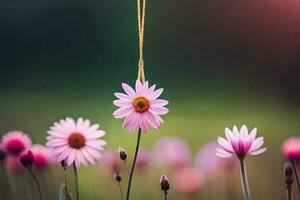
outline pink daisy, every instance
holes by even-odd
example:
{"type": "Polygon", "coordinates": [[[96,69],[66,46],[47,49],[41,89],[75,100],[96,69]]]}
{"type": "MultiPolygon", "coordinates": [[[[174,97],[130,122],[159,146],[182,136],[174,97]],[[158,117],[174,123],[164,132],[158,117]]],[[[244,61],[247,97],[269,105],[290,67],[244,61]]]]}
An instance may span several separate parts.
{"type": "Polygon", "coordinates": [[[65,160],[68,167],[74,163],[77,168],[82,164],[86,166],[89,163],[93,164],[100,159],[101,155],[101,150],[103,150],[103,146],[106,145],[106,142],[98,138],[105,136],[105,131],[97,129],[100,127],[98,124],[91,125],[90,120],[81,118],[79,118],[76,123],[72,118],[67,117],[66,119],[62,119],[58,122],[55,122],[48,132],[49,136],[47,138],[47,146],[51,148],[55,157],[58,163],[65,160]]]}
{"type": "Polygon", "coordinates": [[[188,167],[180,169],[174,173],[174,186],[176,190],[182,193],[192,194],[198,192],[201,187],[203,184],[203,178],[200,172],[197,168],[192,167],[188,167]]]}
{"type": "Polygon", "coordinates": [[[120,161],[118,152],[114,150],[110,150],[112,151],[105,151],[103,154],[101,161],[104,165],[114,173],[115,172],[119,172],[121,169],[121,163],[120,161]]]}
{"type": "Polygon", "coordinates": [[[27,135],[20,131],[10,131],[3,136],[2,141],[2,147],[3,149],[7,154],[17,156],[21,154],[30,148],[31,142],[31,140],[27,135]]]}
{"type": "Polygon", "coordinates": [[[54,160],[53,156],[49,148],[42,145],[36,144],[31,148],[31,152],[33,153],[35,159],[34,160],[34,165],[38,168],[43,168],[48,166],[52,164],[53,164],[54,160]]]}
{"type": "Polygon", "coordinates": [[[160,116],[168,113],[168,109],[164,107],[168,104],[168,101],[160,99],[156,99],[163,93],[163,88],[155,90],[156,85],[149,87],[148,80],[143,84],[137,79],[135,86],[135,90],[127,84],[123,83],[122,86],[126,94],[122,93],[115,93],[115,96],[120,99],[114,101],[113,104],[120,108],[113,113],[115,118],[126,118],[123,124],[123,128],[129,128],[130,132],[134,132],[137,126],[139,126],[143,132],[148,132],[149,130],[148,124],[150,124],[153,128],[158,129],[160,128],[160,124],[164,122],[160,116]]]}
{"type": "Polygon", "coordinates": [[[225,133],[227,140],[221,137],[218,138],[218,141],[219,145],[223,148],[217,148],[217,153],[216,155],[220,157],[230,157],[234,154],[235,154],[241,159],[242,159],[248,154],[253,155],[257,155],[261,154],[266,151],[266,148],[260,148],[263,146],[264,142],[264,138],[262,137],[255,139],[257,131],[257,128],[254,128],[249,134],[246,125],[242,125],[240,132],[236,126],[234,126],[232,131],[228,128],[225,129],[225,133]]]}
{"type": "Polygon", "coordinates": [[[153,148],[153,156],[154,160],[158,161],[158,162],[168,166],[169,167],[177,169],[180,168],[188,166],[190,162],[191,158],[191,152],[188,144],[183,140],[177,137],[163,137],[156,142],[153,148]]]}
{"type": "Polygon", "coordinates": [[[282,151],[285,157],[286,157],[291,160],[300,160],[300,137],[292,137],[285,140],[282,146],[282,151]]]}
{"type": "Polygon", "coordinates": [[[149,166],[150,162],[150,154],[148,150],[144,149],[140,149],[138,152],[138,154],[136,164],[137,168],[142,169],[144,169],[149,166]]]}
{"type": "Polygon", "coordinates": [[[219,146],[220,145],[216,142],[212,142],[204,145],[198,152],[195,157],[195,164],[198,169],[203,173],[203,175],[210,177],[214,176],[220,173],[226,173],[230,172],[235,169],[238,163],[238,159],[236,157],[232,157],[228,159],[226,159],[216,156],[216,150],[219,146]]]}

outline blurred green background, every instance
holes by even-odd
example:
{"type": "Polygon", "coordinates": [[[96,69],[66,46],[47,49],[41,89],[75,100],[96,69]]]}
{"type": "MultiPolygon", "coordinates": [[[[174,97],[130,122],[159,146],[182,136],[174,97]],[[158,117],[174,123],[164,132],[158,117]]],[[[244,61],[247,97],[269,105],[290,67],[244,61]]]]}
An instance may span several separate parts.
{"type": "MultiPolygon", "coordinates": [[[[282,172],[283,159],[280,150],[281,142],[290,135],[298,136],[300,127],[299,121],[300,57],[300,3],[296,0],[231,1],[204,0],[200,1],[189,0],[157,1],[148,1],[145,30],[145,65],[146,79],[166,89],[162,97],[170,101],[169,107],[170,113],[164,117],[165,122],[160,131],[153,130],[142,138],[142,146],[150,148],[157,139],[163,136],[178,136],[187,141],[194,153],[204,144],[224,135],[224,127],[229,126],[246,124],[251,128],[257,126],[259,135],[264,137],[268,151],[264,155],[249,159],[249,177],[254,199],[273,199],[284,199],[285,193],[282,172]]],[[[114,92],[121,91],[121,82],[133,84],[137,74],[138,44],[136,9],[136,1],[115,0],[111,1],[80,0],[42,0],[38,1],[2,0],[0,4],[0,93],[0,134],[16,129],[22,130],[30,135],[34,142],[44,144],[47,130],[53,122],[66,116],[90,118],[94,123],[99,123],[108,134],[104,137],[108,143],[107,148],[112,149],[121,146],[132,152],[136,134],[131,134],[121,128],[122,120],[114,120],[111,113],[116,109],[112,104],[114,92]]],[[[100,168],[83,168],[80,174],[83,199],[116,199],[113,182],[109,193],[103,186],[108,182],[101,176],[92,178],[95,173],[102,173],[100,168]]],[[[133,188],[133,199],[161,199],[158,183],[162,168],[147,172],[147,181],[141,180],[143,188],[133,188]],[[149,195],[136,197],[145,190],[149,195]]],[[[62,177],[61,171],[55,171],[57,184],[62,177]]],[[[183,199],[175,196],[172,199],[183,199]]],[[[54,190],[59,186],[53,186],[54,190]]]]}

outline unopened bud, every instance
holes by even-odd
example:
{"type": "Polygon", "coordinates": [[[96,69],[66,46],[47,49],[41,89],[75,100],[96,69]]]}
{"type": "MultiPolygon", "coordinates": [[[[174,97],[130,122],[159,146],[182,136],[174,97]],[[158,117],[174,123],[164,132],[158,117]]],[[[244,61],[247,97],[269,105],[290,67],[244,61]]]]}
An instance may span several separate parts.
{"type": "Polygon", "coordinates": [[[65,160],[63,160],[60,162],[62,167],[65,168],[66,168],[67,165],[65,160]]]}
{"type": "Polygon", "coordinates": [[[34,156],[32,152],[30,151],[29,151],[25,154],[21,155],[20,160],[21,164],[25,167],[27,168],[31,167],[34,161],[34,156]]]}
{"type": "Polygon", "coordinates": [[[168,191],[170,188],[170,184],[168,178],[164,175],[162,175],[160,179],[161,190],[166,191],[168,191]]]}
{"type": "Polygon", "coordinates": [[[121,182],[122,180],[122,178],[119,172],[116,172],[115,175],[115,179],[117,182],[121,182]]]}
{"type": "Polygon", "coordinates": [[[118,151],[120,159],[124,161],[127,161],[127,156],[128,158],[126,151],[121,147],[119,147],[118,151]]]}
{"type": "Polygon", "coordinates": [[[289,161],[287,161],[284,165],[284,173],[286,177],[286,184],[292,184],[294,180],[293,175],[294,174],[293,167],[292,163],[289,161]]]}

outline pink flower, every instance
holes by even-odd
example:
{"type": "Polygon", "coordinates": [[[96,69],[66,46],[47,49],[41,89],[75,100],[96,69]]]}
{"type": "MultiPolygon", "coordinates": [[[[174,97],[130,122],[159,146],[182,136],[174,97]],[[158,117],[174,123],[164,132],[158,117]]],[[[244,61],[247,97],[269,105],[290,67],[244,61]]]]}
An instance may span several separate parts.
{"type": "Polygon", "coordinates": [[[8,154],[17,156],[28,150],[30,148],[31,142],[30,138],[27,135],[20,131],[10,131],[3,136],[2,140],[3,150],[8,154]]]}
{"type": "Polygon", "coordinates": [[[168,109],[164,107],[168,104],[168,101],[160,99],[156,99],[163,93],[163,88],[155,90],[156,85],[154,85],[149,88],[147,80],[143,85],[138,79],[135,85],[135,90],[127,84],[123,83],[122,86],[126,94],[122,93],[115,93],[115,96],[120,99],[114,101],[113,104],[120,108],[113,113],[115,118],[126,118],[123,124],[123,128],[129,128],[130,132],[134,132],[137,126],[139,126],[143,132],[148,132],[149,130],[148,124],[150,124],[153,128],[158,129],[160,128],[160,124],[164,122],[160,116],[168,113],[168,109]]]}
{"type": "Polygon", "coordinates": [[[221,172],[226,172],[230,171],[236,167],[238,162],[237,161],[236,157],[232,157],[228,159],[221,158],[217,156],[216,155],[215,151],[219,146],[217,142],[210,142],[212,143],[205,144],[198,152],[195,158],[195,164],[197,167],[204,175],[209,176],[213,176],[221,172]]]}
{"type": "Polygon", "coordinates": [[[13,155],[8,155],[5,160],[5,165],[7,169],[11,172],[15,173],[19,173],[24,172],[26,168],[24,168],[22,164],[21,165],[19,158],[20,160],[19,156],[13,155]]]}
{"type": "Polygon", "coordinates": [[[110,169],[113,173],[115,172],[119,172],[121,168],[121,163],[120,161],[118,152],[114,150],[115,151],[106,151],[104,152],[101,160],[104,165],[110,169]]]}
{"type": "Polygon", "coordinates": [[[38,168],[42,168],[47,167],[53,163],[54,161],[53,155],[52,154],[49,148],[42,145],[36,144],[31,149],[31,150],[33,154],[35,159],[34,160],[34,165],[38,168]]]}
{"type": "Polygon", "coordinates": [[[286,157],[291,160],[296,160],[300,159],[300,137],[291,137],[284,141],[283,145],[282,146],[282,151],[285,157],[286,157]]]}
{"type": "Polygon", "coordinates": [[[66,120],[62,119],[58,122],[55,122],[48,132],[47,143],[46,145],[52,149],[54,156],[58,162],[66,160],[67,167],[75,163],[76,168],[79,168],[82,163],[85,167],[89,163],[93,164],[100,159],[101,155],[101,151],[106,143],[105,141],[98,139],[105,135],[105,131],[97,129],[100,127],[98,124],[91,125],[90,120],[81,118],[79,118],[76,123],[72,118],[67,117],[66,120]]]}
{"type": "Polygon", "coordinates": [[[189,167],[185,168],[183,168],[178,170],[174,175],[174,186],[177,191],[184,193],[195,193],[199,190],[203,183],[201,174],[199,170],[195,168],[189,167]]]}
{"type": "Polygon", "coordinates": [[[137,168],[143,169],[147,167],[148,166],[150,162],[150,158],[149,151],[145,149],[140,149],[138,152],[136,164],[137,168]]]}
{"type": "Polygon", "coordinates": [[[176,137],[163,137],[155,143],[153,150],[153,157],[158,161],[161,163],[173,168],[180,168],[186,166],[190,163],[191,155],[191,153],[189,147],[187,143],[181,139],[176,137]]]}
{"type": "Polygon", "coordinates": [[[220,157],[230,157],[234,154],[235,154],[241,159],[243,159],[246,155],[247,154],[253,155],[257,155],[261,154],[266,151],[266,148],[260,148],[263,146],[264,142],[264,138],[262,137],[255,139],[257,131],[257,128],[254,128],[248,135],[248,130],[246,126],[247,125],[243,125],[239,131],[235,125],[232,132],[229,128],[225,128],[225,133],[227,140],[221,137],[218,138],[218,142],[222,149],[221,148],[217,148],[217,153],[216,155],[220,157]]]}

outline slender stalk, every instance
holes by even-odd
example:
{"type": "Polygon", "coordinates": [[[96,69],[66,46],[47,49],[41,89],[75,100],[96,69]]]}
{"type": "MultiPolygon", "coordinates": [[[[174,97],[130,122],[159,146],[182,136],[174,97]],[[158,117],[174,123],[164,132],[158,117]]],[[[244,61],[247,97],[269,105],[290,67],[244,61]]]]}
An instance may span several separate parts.
{"type": "Polygon", "coordinates": [[[287,188],[287,200],[292,200],[293,199],[292,196],[292,184],[288,184],[286,188],[287,188]]]}
{"type": "Polygon", "coordinates": [[[291,161],[293,167],[296,179],[299,193],[300,195],[300,187],[298,175],[296,165],[294,160],[291,161]]]}
{"type": "Polygon", "coordinates": [[[76,196],[76,200],[79,200],[79,192],[78,177],[77,169],[75,165],[76,164],[73,164],[73,168],[75,180],[75,184],[76,196]]]}
{"type": "Polygon", "coordinates": [[[240,158],[240,172],[242,185],[242,189],[244,197],[245,200],[251,200],[251,198],[249,186],[246,172],[246,168],[244,160],[244,158],[240,158]]]}
{"type": "Polygon", "coordinates": [[[33,170],[29,167],[27,168],[34,180],[37,186],[39,194],[40,200],[42,200],[43,199],[40,186],[39,181],[32,171],[33,170]]]}
{"type": "Polygon", "coordinates": [[[133,162],[129,176],[128,181],[127,191],[126,196],[126,200],[129,200],[131,187],[132,179],[136,163],[139,147],[141,136],[141,129],[139,126],[138,134],[137,138],[135,151],[134,156],[133,162]]]}
{"type": "Polygon", "coordinates": [[[168,192],[166,191],[164,191],[164,200],[167,200],[168,192]]]}
{"type": "Polygon", "coordinates": [[[123,200],[123,194],[122,187],[120,182],[118,182],[118,184],[120,192],[121,200],[123,200]]]}
{"type": "Polygon", "coordinates": [[[65,191],[64,190],[65,194],[65,199],[67,200],[71,200],[72,199],[69,192],[68,187],[67,177],[67,173],[66,169],[67,171],[66,167],[63,167],[64,171],[64,177],[65,191]]]}

